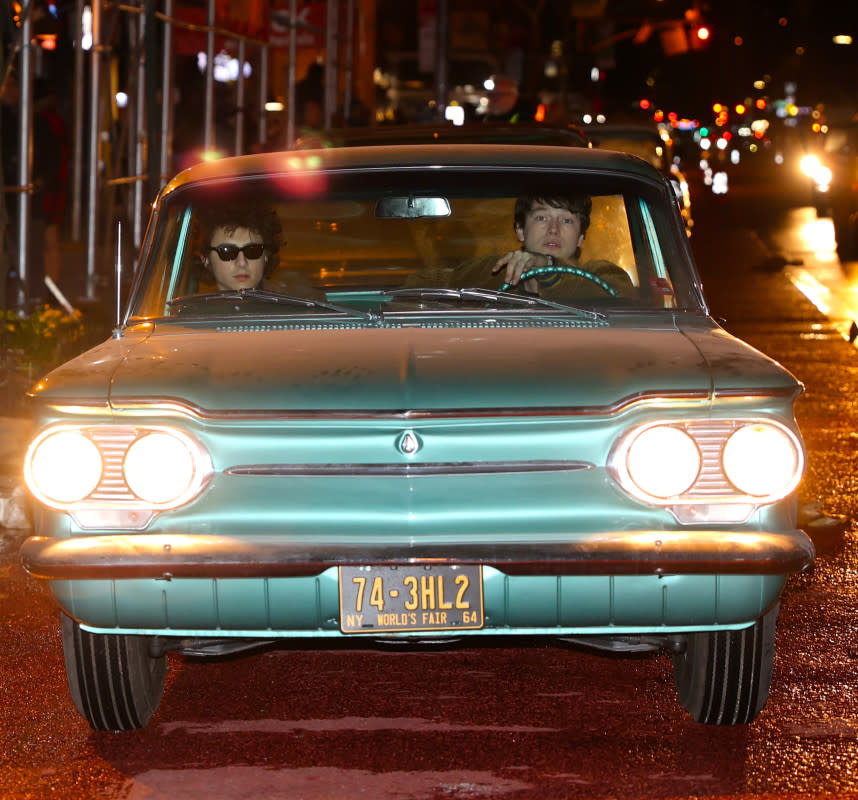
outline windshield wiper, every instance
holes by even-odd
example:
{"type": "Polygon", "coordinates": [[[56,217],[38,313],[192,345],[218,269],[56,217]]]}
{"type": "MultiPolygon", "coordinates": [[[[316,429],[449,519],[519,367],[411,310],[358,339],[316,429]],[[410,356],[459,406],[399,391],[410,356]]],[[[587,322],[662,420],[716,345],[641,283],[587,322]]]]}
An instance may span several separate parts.
{"type": "Polygon", "coordinates": [[[536,308],[548,308],[564,312],[575,312],[597,319],[606,319],[606,314],[587,307],[557,302],[533,295],[511,293],[476,287],[462,288],[415,287],[381,291],[380,295],[404,299],[445,299],[459,301],[476,300],[497,305],[503,304],[536,308]]]}
{"type": "Polygon", "coordinates": [[[182,296],[167,301],[168,308],[188,308],[198,304],[203,305],[210,302],[225,301],[241,301],[251,300],[277,304],[284,304],[309,308],[320,308],[373,322],[378,318],[374,313],[362,311],[347,306],[331,303],[326,301],[259,289],[240,289],[182,296]]]}

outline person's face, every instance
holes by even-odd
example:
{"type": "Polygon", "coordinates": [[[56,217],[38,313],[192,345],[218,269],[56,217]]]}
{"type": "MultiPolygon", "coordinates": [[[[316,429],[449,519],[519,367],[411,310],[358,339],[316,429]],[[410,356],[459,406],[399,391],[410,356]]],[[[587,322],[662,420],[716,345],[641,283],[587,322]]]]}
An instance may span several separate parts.
{"type": "Polygon", "coordinates": [[[529,252],[553,256],[558,259],[569,260],[573,258],[584,237],[581,231],[580,215],[565,208],[558,208],[542,203],[535,203],[525,218],[524,227],[516,226],[515,231],[519,240],[529,252]]]}
{"type": "MultiPolygon", "coordinates": [[[[221,256],[216,249],[211,249],[208,255],[210,266],[219,290],[233,290],[255,288],[262,282],[267,256],[263,253],[257,258],[249,259],[244,251],[239,251],[234,260],[227,260],[221,256]]],[[[216,248],[221,245],[233,245],[239,248],[255,244],[262,244],[263,240],[259,233],[242,227],[228,228],[222,226],[215,229],[210,241],[210,248],[216,248]]]]}

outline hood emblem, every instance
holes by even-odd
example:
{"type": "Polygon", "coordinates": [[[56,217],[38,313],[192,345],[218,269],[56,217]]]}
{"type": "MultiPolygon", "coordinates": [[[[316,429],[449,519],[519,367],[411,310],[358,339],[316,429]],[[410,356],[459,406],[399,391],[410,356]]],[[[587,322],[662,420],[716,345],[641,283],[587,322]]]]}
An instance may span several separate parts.
{"type": "Polygon", "coordinates": [[[403,455],[410,456],[414,455],[421,448],[422,444],[418,436],[412,431],[405,431],[399,438],[397,444],[397,448],[403,455]]]}

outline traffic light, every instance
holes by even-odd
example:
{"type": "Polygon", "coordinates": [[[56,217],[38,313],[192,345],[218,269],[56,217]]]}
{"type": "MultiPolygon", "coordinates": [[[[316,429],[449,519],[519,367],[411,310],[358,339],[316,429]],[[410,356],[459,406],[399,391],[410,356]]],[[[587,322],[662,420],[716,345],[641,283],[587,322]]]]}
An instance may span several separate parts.
{"type": "Polygon", "coordinates": [[[685,20],[688,25],[690,33],[689,39],[691,48],[698,50],[703,49],[708,45],[711,34],[711,30],[702,17],[699,10],[696,6],[685,11],[685,20]]]}
{"type": "Polygon", "coordinates": [[[708,44],[711,34],[710,28],[707,25],[700,23],[692,27],[691,34],[691,45],[693,49],[704,49],[708,44]]]}

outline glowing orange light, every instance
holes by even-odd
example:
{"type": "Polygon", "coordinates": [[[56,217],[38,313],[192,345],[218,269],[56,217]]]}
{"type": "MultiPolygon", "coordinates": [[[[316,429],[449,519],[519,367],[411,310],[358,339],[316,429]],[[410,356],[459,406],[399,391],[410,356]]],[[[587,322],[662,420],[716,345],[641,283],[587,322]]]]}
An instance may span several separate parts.
{"type": "Polygon", "coordinates": [[[767,107],[766,101],[762,98],[758,98],[755,102],[756,109],[763,110],[767,107]]]}
{"type": "Polygon", "coordinates": [[[537,108],[534,117],[535,121],[540,122],[544,122],[546,115],[546,108],[544,103],[540,103],[537,108]]]}
{"type": "Polygon", "coordinates": [[[721,103],[717,103],[713,104],[712,109],[714,113],[719,114],[724,110],[724,108],[721,103]]]}
{"type": "Polygon", "coordinates": [[[706,41],[710,36],[710,32],[709,28],[705,26],[701,26],[696,29],[695,33],[698,39],[702,41],[706,41]]]}
{"type": "Polygon", "coordinates": [[[653,119],[658,122],[662,122],[664,118],[664,112],[661,110],[656,110],[653,115],[653,119]]]}
{"type": "Polygon", "coordinates": [[[744,114],[746,110],[747,110],[745,105],[740,103],[735,106],[735,110],[737,114],[744,114]]]}
{"type": "Polygon", "coordinates": [[[639,105],[641,109],[645,110],[649,109],[651,105],[650,100],[649,100],[645,98],[639,101],[639,105]]]}

